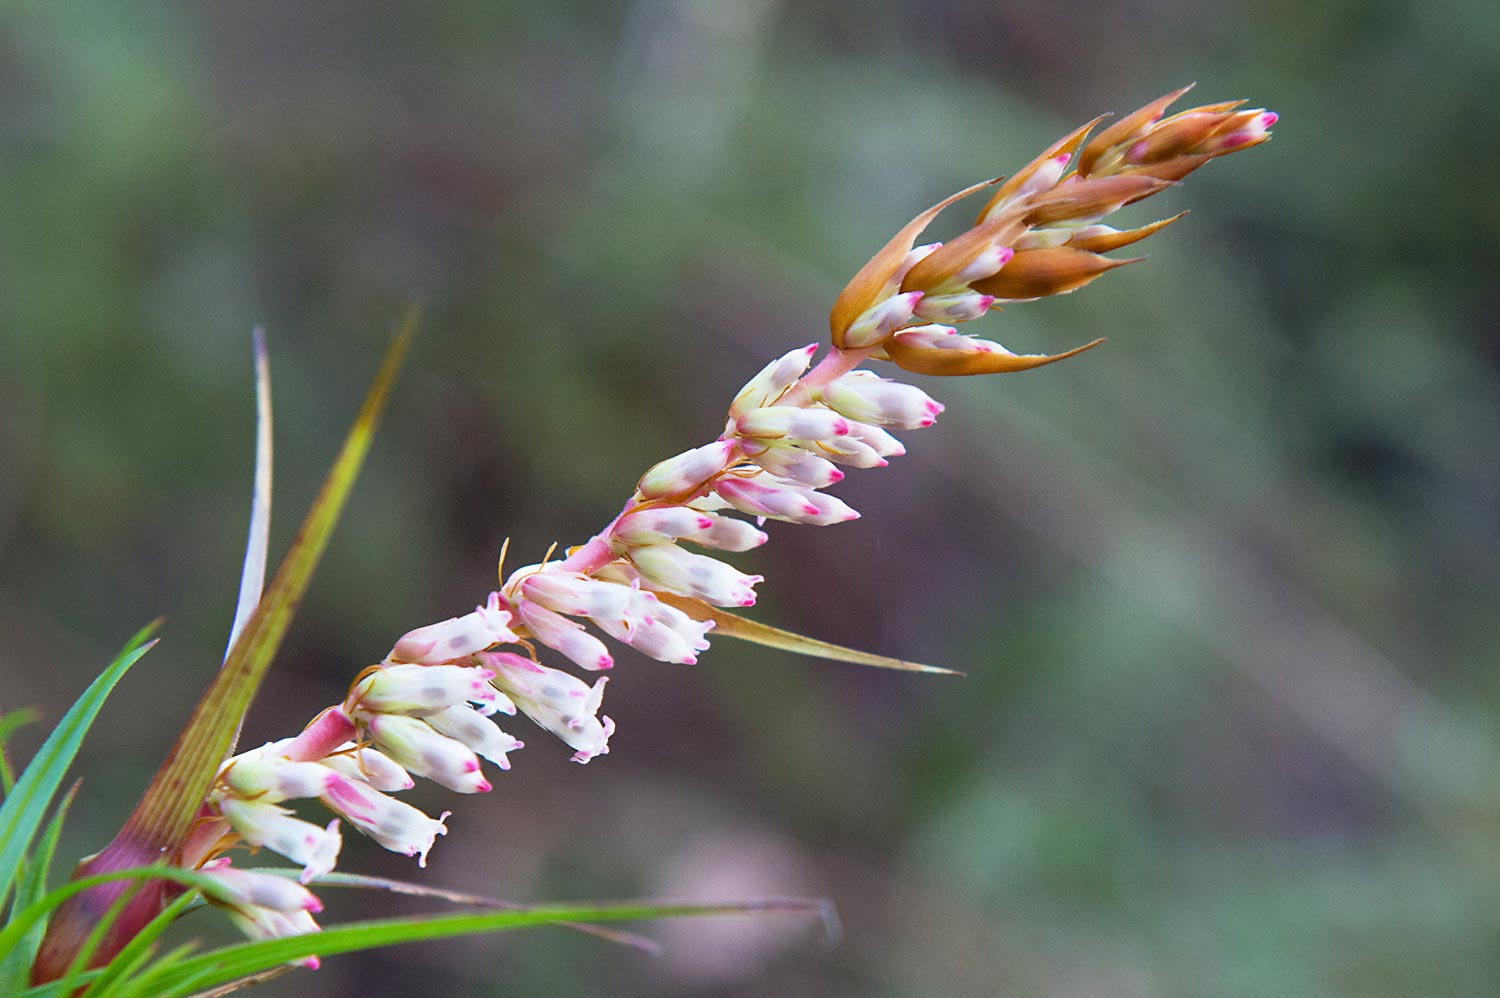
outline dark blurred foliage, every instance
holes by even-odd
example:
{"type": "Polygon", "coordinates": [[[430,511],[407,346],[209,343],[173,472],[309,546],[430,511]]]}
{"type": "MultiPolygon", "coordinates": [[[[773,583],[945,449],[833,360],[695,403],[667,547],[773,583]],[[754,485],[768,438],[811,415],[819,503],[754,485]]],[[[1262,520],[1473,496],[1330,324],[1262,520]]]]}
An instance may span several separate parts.
{"type": "MultiPolygon", "coordinates": [[[[831,640],[965,669],[965,680],[872,673],[719,642],[699,667],[664,666],[623,653],[605,705],[620,725],[610,757],[580,768],[538,731],[488,798],[416,797],[457,812],[426,873],[359,840],[347,846],[344,866],[519,899],[820,894],[838,901],[846,933],[831,949],[810,924],[779,918],[660,925],[662,960],[557,930],[336,958],[262,989],[264,995],[1493,995],[1500,986],[1500,671],[1500,478],[1496,255],[1500,7],[1480,1],[1253,3],[677,0],[559,2],[110,4],[59,0],[6,5],[0,31],[0,698],[57,716],[130,632],[163,613],[166,639],[126,680],[87,745],[66,856],[99,848],[123,818],[219,659],[237,584],[253,449],[248,329],[269,328],[277,419],[277,542],[284,545],[334,451],[404,303],[421,302],[425,325],[365,475],[245,735],[247,745],[291,733],[406,628],[464,611],[488,590],[503,537],[524,562],[598,529],[653,460],[716,436],[731,392],[769,357],[825,335],[825,310],[846,277],[907,218],[952,189],[1018,166],[1070,126],[1196,79],[1201,100],[1246,96],[1283,114],[1271,145],[1213,164],[1133,217],[1194,212],[1148,245],[1152,258],[1068,298],[1009,308],[980,331],[1022,351],[1053,351],[1107,333],[1105,348],[1030,375],[925,385],[950,406],[938,428],[907,435],[911,456],[839,487],[865,519],[829,530],[773,525],[771,545],[739,562],[768,575],[757,617],[831,640]]],[[[333,896],[327,921],[432,905],[333,896]]],[[[185,929],[224,938],[222,920],[198,914],[185,929]]]]}

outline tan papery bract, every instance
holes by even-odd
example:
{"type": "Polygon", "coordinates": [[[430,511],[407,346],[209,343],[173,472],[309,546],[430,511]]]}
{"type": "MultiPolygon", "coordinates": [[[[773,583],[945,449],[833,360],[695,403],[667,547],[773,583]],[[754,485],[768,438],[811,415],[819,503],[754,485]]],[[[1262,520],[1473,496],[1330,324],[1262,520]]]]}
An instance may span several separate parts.
{"type": "Polygon", "coordinates": [[[1120,144],[1140,138],[1152,124],[1161,118],[1166,108],[1187,93],[1196,84],[1190,84],[1152,101],[1104,129],[1083,148],[1076,161],[1076,167],[1079,174],[1086,176],[1092,172],[1104,154],[1120,144]]]}
{"type": "Polygon", "coordinates": [[[1145,259],[1115,260],[1084,250],[1064,246],[1018,251],[1010,262],[996,274],[972,284],[973,291],[1003,299],[1029,299],[1070,292],[1082,287],[1109,270],[1145,259]]]}
{"type": "Polygon", "coordinates": [[[844,334],[857,319],[884,297],[889,283],[920,235],[942,210],[956,202],[984,188],[1000,182],[1000,177],[968,187],[944,199],[918,215],[905,226],[857,272],[837,298],[830,312],[830,327],[833,344],[842,349],[844,345],[844,334]]]}
{"type": "Polygon", "coordinates": [[[1108,252],[1132,244],[1157,232],[1188,214],[1187,210],[1164,219],[1132,229],[1086,236],[1081,234],[1073,236],[1065,245],[1069,247],[1099,253],[1108,252]]]}
{"type": "Polygon", "coordinates": [[[1050,159],[1064,153],[1072,154],[1084,140],[1092,129],[1108,115],[1101,115],[1079,127],[1050,146],[1015,174],[1000,187],[985,205],[976,219],[976,224],[983,222],[991,211],[1011,197],[1050,159]]]}
{"type": "Polygon", "coordinates": [[[1047,355],[1043,354],[1021,355],[999,352],[983,353],[935,348],[916,348],[904,345],[898,337],[887,342],[884,348],[889,359],[903,369],[913,373],[941,376],[959,376],[1017,372],[1038,367],[1071,357],[1104,342],[1101,338],[1059,354],[1047,355]]]}

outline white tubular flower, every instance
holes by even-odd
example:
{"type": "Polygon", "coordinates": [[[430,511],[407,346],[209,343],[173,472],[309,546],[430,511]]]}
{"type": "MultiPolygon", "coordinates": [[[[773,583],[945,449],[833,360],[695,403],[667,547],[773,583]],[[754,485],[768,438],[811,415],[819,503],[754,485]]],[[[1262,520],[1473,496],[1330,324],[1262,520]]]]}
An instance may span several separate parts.
{"type": "Polygon", "coordinates": [[[513,642],[516,636],[508,629],[510,614],[499,607],[499,593],[491,593],[486,604],[463,616],[412,630],[398,640],[388,656],[389,661],[434,665],[454,660],[499,644],[513,642]]]}
{"type": "MultiPolygon", "coordinates": [[[[991,243],[978,253],[951,278],[948,286],[954,290],[965,289],[970,283],[993,275],[1014,257],[1013,247],[991,243]]],[[[918,308],[918,315],[923,314],[922,310],[918,308]]],[[[923,306],[928,304],[924,298],[923,306]]]]}
{"type": "Polygon", "coordinates": [[[485,670],[470,666],[450,665],[390,665],[375,668],[355,685],[345,703],[345,708],[351,716],[364,717],[371,714],[401,714],[418,717],[470,701],[489,706],[497,701],[485,670]]]}
{"type": "Polygon", "coordinates": [[[798,484],[767,474],[750,477],[728,477],[715,483],[715,492],[733,507],[748,514],[814,525],[829,525],[857,518],[859,514],[837,498],[810,490],[798,484]]]}
{"type": "MultiPolygon", "coordinates": [[[[292,816],[291,811],[271,803],[226,797],[217,802],[221,814],[229,823],[234,832],[252,846],[268,848],[304,867],[300,880],[304,883],[333,869],[341,844],[338,820],[333,820],[325,829],[292,816]]],[[[329,784],[329,788],[340,782],[336,774],[329,784]]]]}
{"type": "Polygon", "coordinates": [[[744,521],[682,506],[665,506],[640,510],[622,517],[610,531],[613,546],[617,553],[623,553],[626,547],[680,540],[686,540],[715,549],[739,552],[749,550],[766,542],[768,535],[744,521]]]}
{"type": "Polygon", "coordinates": [[[763,440],[817,441],[845,435],[849,432],[848,422],[840,413],[824,408],[806,408],[794,406],[772,406],[749,411],[735,420],[735,431],[739,436],[763,440]]]}
{"type": "Polygon", "coordinates": [[[316,913],[322,910],[321,902],[304,886],[283,876],[235,869],[229,866],[228,857],[212,861],[198,871],[211,879],[211,886],[202,888],[205,898],[213,902],[231,906],[238,909],[263,908],[282,913],[308,912],[316,913]]]}
{"type": "Polygon", "coordinates": [[[926,296],[915,311],[915,316],[930,322],[961,322],[970,321],[984,315],[995,301],[994,296],[975,293],[966,290],[958,293],[926,296]]]}
{"type": "Polygon", "coordinates": [[[734,445],[733,441],[720,440],[685,452],[660,462],[647,471],[637,486],[640,495],[646,498],[664,498],[690,492],[724,469],[730,458],[734,445]]]}
{"type": "Polygon", "coordinates": [[[447,830],[443,822],[451,812],[445,812],[437,819],[431,818],[417,808],[381,793],[359,780],[341,779],[333,782],[322,799],[325,805],[341,815],[357,828],[388,850],[419,858],[419,865],[425,867],[426,857],[438,835],[446,834],[447,830]]]}
{"type": "Polygon", "coordinates": [[[327,768],[315,762],[295,762],[271,756],[234,758],[220,774],[223,782],[235,796],[255,799],[267,803],[277,803],[285,800],[315,798],[322,794],[331,775],[327,768]]]}
{"type": "MultiPolygon", "coordinates": [[[[319,932],[320,928],[307,911],[283,912],[261,907],[243,908],[225,905],[224,910],[229,919],[244,935],[254,940],[267,940],[319,932]]],[[[289,962],[293,965],[316,970],[320,965],[319,958],[314,954],[289,962]]]]}
{"type": "Polygon", "coordinates": [[[440,733],[424,721],[417,718],[391,714],[375,714],[366,721],[372,739],[379,748],[408,770],[459,793],[481,793],[490,791],[493,787],[483,776],[478,758],[466,745],[440,733]]]}
{"type": "Polygon", "coordinates": [[[409,789],[415,785],[414,781],[406,770],[382,753],[367,746],[357,748],[351,743],[347,743],[319,762],[344,778],[360,780],[379,790],[388,792],[409,789]]]}
{"type": "Polygon", "coordinates": [[[681,664],[696,664],[696,653],[708,649],[709,643],[704,636],[713,626],[712,621],[696,621],[681,611],[660,601],[654,594],[639,588],[644,581],[634,566],[622,559],[599,568],[596,574],[613,582],[629,599],[624,616],[615,618],[594,618],[594,623],[612,637],[659,661],[681,664]]]}
{"type": "Polygon", "coordinates": [[[903,346],[920,350],[949,350],[967,354],[997,353],[1014,355],[1011,351],[992,341],[958,334],[953,328],[940,325],[911,327],[896,334],[896,338],[903,346]]]}
{"type": "Polygon", "coordinates": [[[844,335],[844,345],[851,350],[874,345],[887,338],[892,331],[909,321],[917,304],[922,299],[922,292],[915,291],[894,295],[874,305],[854,320],[844,335]]]}
{"type": "Polygon", "coordinates": [[[631,593],[615,584],[598,580],[576,573],[561,571],[541,571],[526,577],[518,587],[522,596],[558,613],[573,616],[586,616],[597,620],[622,618],[630,616],[631,593]]]}
{"type": "Polygon", "coordinates": [[[735,397],[729,409],[729,416],[731,421],[744,412],[774,403],[807,369],[820,344],[814,343],[802,348],[791,351],[768,365],[745,385],[735,397]]]}
{"type": "Polygon", "coordinates": [[[611,718],[596,716],[601,704],[606,677],[602,677],[591,687],[571,675],[539,665],[520,655],[501,652],[478,655],[496,674],[495,683],[514,700],[520,710],[540,726],[556,735],[575,750],[573,761],[585,763],[595,756],[608,753],[608,739],[615,729],[611,718]]]}
{"type": "Polygon", "coordinates": [[[833,409],[853,420],[884,426],[910,429],[932,425],[944,407],[916,387],[881,378],[869,372],[857,371],[838,378],[823,389],[822,400],[833,409]]]}
{"type": "Polygon", "coordinates": [[[711,557],[687,552],[673,543],[642,545],[630,550],[629,557],[643,577],[656,588],[679,595],[698,598],[719,606],[749,606],[755,603],[754,586],[763,580],[763,576],[745,574],[725,563],[711,557]]]}
{"type": "MultiPolygon", "coordinates": [[[[832,441],[819,444],[820,449],[827,454],[829,459],[835,462],[861,468],[879,468],[888,466],[887,456],[898,456],[905,451],[894,438],[875,427],[867,428],[883,434],[898,445],[894,454],[883,454],[881,450],[867,442],[864,435],[853,432],[848,436],[832,441]]],[[[864,427],[864,424],[851,424],[851,429],[856,426],[864,427]]]]}
{"type": "MultiPolygon", "coordinates": [[[[745,440],[742,448],[749,459],[771,473],[814,489],[820,489],[841,481],[845,476],[832,462],[799,446],[784,442],[763,443],[758,441],[745,440]]],[[[812,445],[821,449],[845,441],[848,436],[839,436],[827,441],[818,441],[812,445]]]]}
{"type": "Polygon", "coordinates": [[[523,743],[502,730],[492,720],[465,706],[455,706],[426,718],[426,722],[441,734],[462,743],[478,755],[490,761],[503,770],[511,768],[506,753],[523,747],[523,743]]]}
{"type": "Polygon", "coordinates": [[[519,600],[516,605],[517,614],[538,642],[559,652],[583,668],[594,672],[613,667],[613,659],[603,642],[586,631],[582,625],[530,600],[519,600]]]}

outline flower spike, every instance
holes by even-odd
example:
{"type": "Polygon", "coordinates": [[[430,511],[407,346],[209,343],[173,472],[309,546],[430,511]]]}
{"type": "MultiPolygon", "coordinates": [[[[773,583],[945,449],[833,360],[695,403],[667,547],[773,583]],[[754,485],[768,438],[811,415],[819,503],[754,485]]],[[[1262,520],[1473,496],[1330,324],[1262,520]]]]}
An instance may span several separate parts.
{"type": "Polygon", "coordinates": [[[406,632],[381,661],[358,675],[343,701],[317,715],[299,735],[236,756],[221,769],[185,862],[217,877],[209,898],[254,937],[316,931],[317,900],[295,884],[278,885],[231,869],[217,854],[239,842],[275,850],[303,867],[303,882],[332,869],[341,844],[340,820],[392,850],[424,860],[446,824],[391,796],[425,777],[461,794],[490,790],[481,759],[504,771],[522,743],[497,725],[491,715],[521,713],[566,744],[580,764],[608,752],[615,725],[601,710],[606,678],[586,681],[538,662],[537,654],[555,652],[585,671],[607,670],[615,663],[604,636],[660,661],[690,665],[718,634],[827,658],[912,671],[947,671],[826,644],[736,616],[725,608],[753,605],[762,576],[744,573],[717,556],[753,549],[766,541],[765,520],[828,526],[860,516],[828,491],[850,468],[880,468],[906,451],[892,432],[930,426],[944,407],[924,391],[860,367],[869,360],[918,374],[955,376],[1023,371],[1077,355],[1102,339],[1056,354],[1020,354],[955,329],[1008,303],[1068,293],[1133,260],[1103,255],[1154,235],[1182,214],[1124,230],[1105,223],[1114,212],[1175,185],[1203,162],[1266,142],[1277,115],[1228,101],[1163,116],[1185,87],[1130,113],[1088,139],[1100,118],[1065,135],[1010,178],[970,186],[917,215],[855,274],[829,313],[832,348],[814,365],[815,345],[792,349],[760,370],[734,397],[719,437],[651,466],[615,520],[564,558],[516,569],[471,613],[406,632]],[[995,188],[973,226],[945,244],[916,245],[921,234],[947,206],[991,186],[995,188]],[[283,802],[314,797],[340,817],[325,827],[295,817],[283,802]]]}

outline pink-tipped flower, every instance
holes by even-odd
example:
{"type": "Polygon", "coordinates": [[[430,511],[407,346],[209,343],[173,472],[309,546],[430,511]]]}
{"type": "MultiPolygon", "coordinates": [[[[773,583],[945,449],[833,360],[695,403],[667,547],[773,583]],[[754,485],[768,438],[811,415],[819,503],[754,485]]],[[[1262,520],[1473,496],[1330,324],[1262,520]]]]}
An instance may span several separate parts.
{"type": "Polygon", "coordinates": [[[711,548],[730,551],[746,551],[765,543],[768,535],[744,521],[682,506],[648,508],[625,515],[611,528],[610,535],[618,553],[622,553],[625,548],[646,544],[686,540],[711,548]]]}
{"type": "Polygon", "coordinates": [[[734,448],[734,441],[720,440],[685,452],[660,462],[647,471],[638,484],[637,489],[641,496],[648,499],[673,497],[690,493],[722,471],[729,461],[734,448]]]}
{"type": "Polygon", "coordinates": [[[304,912],[316,913],[322,910],[322,904],[306,887],[283,876],[235,869],[230,866],[228,857],[223,857],[204,865],[198,872],[210,878],[211,885],[203,888],[204,897],[213,902],[241,909],[264,908],[283,913],[304,912]]]}
{"type": "MultiPolygon", "coordinates": [[[[848,436],[821,443],[818,448],[832,461],[860,468],[872,468],[885,467],[888,463],[887,458],[905,455],[905,448],[898,439],[879,427],[851,420],[851,431],[848,436]]],[[[892,341],[898,341],[905,331],[892,341]]],[[[924,329],[933,327],[914,327],[924,329]]]]}
{"type": "Polygon", "coordinates": [[[462,743],[440,733],[424,721],[416,718],[391,714],[377,714],[368,718],[367,723],[371,737],[378,748],[411,772],[431,780],[459,793],[488,793],[493,788],[481,773],[481,765],[475,753],[462,743]]]}
{"type": "Polygon", "coordinates": [[[960,293],[927,296],[918,307],[914,314],[926,322],[965,322],[978,318],[986,313],[995,300],[993,296],[964,291],[960,293]]]}
{"type": "Polygon", "coordinates": [[[631,548],[628,556],[641,574],[654,588],[684,596],[699,598],[717,606],[751,606],[755,601],[754,586],[763,580],[763,576],[743,574],[728,564],[707,556],[688,552],[674,544],[664,543],[631,548]]]}
{"type": "Polygon", "coordinates": [[[627,614],[620,618],[596,617],[593,622],[612,637],[659,661],[681,664],[696,664],[698,653],[710,647],[705,635],[714,626],[712,621],[696,621],[676,608],[663,603],[653,593],[639,588],[645,583],[634,566],[624,561],[616,561],[601,568],[597,575],[610,577],[629,598],[627,614]]]}
{"type": "MultiPolygon", "coordinates": [[[[254,940],[267,940],[302,935],[319,932],[320,928],[307,911],[282,912],[260,907],[243,908],[225,905],[224,911],[233,924],[247,937],[254,940]]],[[[319,958],[314,954],[289,962],[293,965],[316,970],[320,965],[319,958]]]]}
{"type": "Polygon", "coordinates": [[[914,310],[923,294],[920,290],[891,296],[870,307],[855,320],[844,333],[844,348],[857,349],[875,345],[887,338],[893,331],[910,321],[914,310]]]}
{"type": "MultiPolygon", "coordinates": [[[[272,803],[254,800],[244,800],[229,796],[217,801],[219,810],[235,833],[252,846],[268,848],[304,867],[301,879],[304,883],[333,869],[341,844],[338,821],[333,821],[325,828],[294,817],[289,810],[272,803]]],[[[327,783],[330,787],[340,782],[337,775],[327,783]]]]}
{"type": "Polygon", "coordinates": [[[514,653],[497,652],[479,656],[496,674],[495,683],[537,724],[560,738],[576,751],[572,760],[582,763],[608,752],[608,739],[615,729],[609,717],[597,717],[607,677],[602,677],[591,687],[569,674],[542,666],[514,653]]]}
{"type": "Polygon", "coordinates": [[[729,409],[729,417],[731,421],[744,412],[772,404],[805,372],[818,348],[817,343],[791,351],[769,364],[745,385],[735,397],[729,409]]]}
{"type": "Polygon", "coordinates": [[[497,699],[485,670],[470,666],[450,665],[392,665],[375,668],[355,685],[346,701],[346,710],[353,716],[363,718],[371,714],[401,714],[419,717],[467,701],[491,706],[497,699]]]}
{"type": "Polygon", "coordinates": [[[721,480],[715,484],[715,492],[733,507],[752,515],[816,525],[829,525],[857,518],[859,514],[837,498],[811,490],[773,475],[764,473],[753,476],[732,476],[721,480]]]}
{"type": "Polygon", "coordinates": [[[499,593],[491,593],[486,604],[477,607],[472,613],[412,630],[398,640],[388,656],[390,661],[432,665],[448,662],[489,648],[497,644],[513,642],[516,636],[509,630],[510,614],[500,607],[499,593]]]}
{"type": "MultiPolygon", "coordinates": [[[[842,480],[845,476],[831,461],[803,447],[779,441],[764,443],[746,440],[743,449],[747,457],[766,471],[814,489],[823,488],[842,480]]],[[[848,434],[810,444],[822,450],[831,443],[835,448],[848,434]]]]}
{"type": "MultiPolygon", "coordinates": [[[[966,289],[971,282],[992,276],[1014,257],[1014,250],[1009,246],[996,243],[991,243],[985,246],[955,273],[946,287],[956,292],[960,289],[966,289]]],[[[930,310],[928,302],[924,301],[916,311],[916,315],[926,315],[930,310]]]]}
{"type": "Polygon", "coordinates": [[[342,777],[363,781],[378,790],[388,792],[410,789],[416,784],[408,772],[388,757],[373,748],[366,746],[357,747],[349,742],[321,761],[321,765],[327,766],[342,777]]]}
{"type": "Polygon", "coordinates": [[[628,618],[631,614],[630,604],[633,598],[630,592],[613,583],[562,570],[546,570],[527,576],[518,587],[522,597],[561,614],[599,619],[628,618]]]}
{"type": "Polygon", "coordinates": [[[823,408],[807,408],[791,406],[773,406],[750,411],[735,421],[735,430],[740,436],[762,440],[785,440],[797,442],[816,441],[846,435],[849,431],[847,421],[837,413],[823,408]]]}
{"type": "Polygon", "coordinates": [[[593,671],[605,670],[613,667],[613,659],[603,642],[587,632],[582,625],[531,600],[519,600],[516,605],[517,613],[532,635],[538,642],[559,652],[583,668],[593,671]]]}
{"type": "Polygon", "coordinates": [[[1269,137],[1269,130],[1280,118],[1274,111],[1257,110],[1253,112],[1242,112],[1244,118],[1235,122],[1236,126],[1215,136],[1205,144],[1209,152],[1220,153],[1242,149],[1266,141],[1269,137]]]}
{"type": "Polygon", "coordinates": [[[824,388],[822,398],[827,405],[851,419],[881,426],[901,428],[918,428],[931,425],[944,407],[917,387],[881,378],[864,371],[856,371],[838,378],[824,388]]]}
{"type": "Polygon", "coordinates": [[[974,353],[1011,352],[991,341],[957,334],[950,326],[923,326],[904,330],[896,337],[902,347],[918,350],[932,350],[955,351],[959,353],[974,353]]]}
{"type": "Polygon", "coordinates": [[[456,706],[425,718],[426,723],[443,735],[462,743],[475,753],[490,761],[503,770],[511,768],[506,753],[522,748],[523,743],[502,730],[490,718],[464,706],[456,706]]]}
{"type": "Polygon", "coordinates": [[[372,838],[388,850],[419,858],[419,865],[425,866],[426,858],[438,835],[446,834],[445,821],[448,811],[435,820],[413,806],[381,793],[362,781],[345,779],[334,781],[322,799],[325,805],[341,815],[362,832],[372,838]]]}

